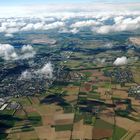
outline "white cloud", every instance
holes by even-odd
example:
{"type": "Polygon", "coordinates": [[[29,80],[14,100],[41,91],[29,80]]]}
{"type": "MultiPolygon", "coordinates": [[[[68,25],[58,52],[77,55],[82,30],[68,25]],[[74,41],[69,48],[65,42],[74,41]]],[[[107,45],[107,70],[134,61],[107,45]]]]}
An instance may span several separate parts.
{"type": "Polygon", "coordinates": [[[17,54],[17,52],[15,50],[14,46],[13,46],[9,44],[0,44],[0,57],[4,59],[5,60],[13,60],[22,59],[26,59],[33,58],[36,53],[34,49],[31,45],[23,45],[23,46],[19,52],[19,54],[17,54]]]}
{"type": "Polygon", "coordinates": [[[5,26],[1,26],[0,28],[0,32],[5,32],[6,31],[6,27],[5,26]]]}
{"type": "Polygon", "coordinates": [[[8,33],[4,35],[6,36],[4,37],[8,37],[12,38],[13,36],[13,34],[8,33]]]}
{"type": "Polygon", "coordinates": [[[26,70],[22,72],[19,78],[19,80],[27,80],[32,78],[33,77],[43,78],[48,79],[52,79],[53,77],[53,67],[51,63],[49,62],[45,64],[42,68],[35,70],[30,71],[26,70]]]}
{"type": "Polygon", "coordinates": [[[59,33],[70,33],[75,34],[79,32],[80,31],[76,28],[71,29],[63,28],[59,30],[59,33]]]}
{"type": "Polygon", "coordinates": [[[21,50],[23,53],[32,52],[33,51],[33,47],[30,45],[24,45],[21,50]]]}
{"type": "Polygon", "coordinates": [[[20,56],[22,60],[23,59],[33,58],[36,53],[34,49],[31,45],[23,45],[23,47],[21,49],[22,55],[20,56]]]}
{"type": "Polygon", "coordinates": [[[88,26],[94,26],[102,24],[101,23],[97,21],[93,20],[89,20],[85,21],[80,21],[75,23],[71,25],[71,27],[78,28],[88,26]]]}
{"type": "Polygon", "coordinates": [[[33,28],[35,29],[33,30],[40,30],[44,29],[44,27],[45,23],[41,22],[42,23],[38,23],[34,24],[33,28]]]}
{"type": "Polygon", "coordinates": [[[28,24],[22,28],[21,27],[21,31],[29,31],[34,29],[34,24],[30,23],[28,24]]]}
{"type": "MultiPolygon", "coordinates": [[[[140,11],[131,10],[125,11],[120,11],[114,12],[110,11],[104,12],[102,10],[98,12],[99,11],[94,11],[94,9],[90,10],[92,11],[75,11],[77,12],[71,11],[47,12],[44,14],[38,15],[34,15],[34,16],[29,14],[29,17],[22,17],[4,18],[0,19],[0,32],[2,32],[6,34],[12,34],[24,31],[28,31],[45,30],[60,28],[59,29],[60,32],[69,32],[74,34],[78,32],[82,27],[92,27],[94,32],[101,34],[106,34],[114,32],[129,31],[131,31],[136,30],[140,28],[140,11]],[[114,22],[112,23],[106,21],[108,21],[114,22]],[[72,22],[75,21],[74,23],[72,22]],[[62,30],[60,31],[61,28],[62,30]]],[[[34,8],[36,9],[29,8],[33,13],[38,9],[34,8]]],[[[52,8],[55,5],[51,5],[52,8]]],[[[100,8],[99,4],[97,7],[100,8]]],[[[45,12],[45,9],[43,5],[44,10],[45,12]]],[[[103,6],[104,5],[100,6],[103,7],[103,6]]]]}
{"type": "Polygon", "coordinates": [[[27,24],[26,26],[22,27],[20,31],[25,31],[38,30],[46,30],[58,28],[66,26],[65,25],[65,23],[63,22],[57,21],[52,23],[46,24],[43,22],[33,23],[35,24],[31,23],[27,24]]]}
{"type": "Polygon", "coordinates": [[[8,44],[0,44],[0,57],[1,57],[5,60],[13,60],[18,58],[18,56],[16,52],[15,51],[14,47],[12,45],[8,44]]]}
{"type": "Polygon", "coordinates": [[[116,24],[120,23],[124,18],[124,16],[116,16],[118,17],[114,17],[114,20],[116,24]]]}
{"type": "Polygon", "coordinates": [[[114,18],[115,20],[115,24],[111,25],[105,25],[95,28],[95,30],[94,29],[92,30],[97,32],[97,33],[102,34],[106,34],[114,32],[130,31],[134,31],[138,29],[140,29],[140,16],[139,16],[135,18],[130,18],[120,17],[114,18]]]}
{"type": "Polygon", "coordinates": [[[14,33],[19,32],[19,28],[15,27],[11,28],[8,28],[4,31],[9,34],[10,34],[14,33]]]}
{"type": "Polygon", "coordinates": [[[33,78],[32,77],[32,76],[31,72],[30,72],[26,70],[22,72],[20,78],[19,76],[19,80],[25,80],[33,78]]]}
{"type": "Polygon", "coordinates": [[[123,56],[122,57],[118,57],[114,62],[113,64],[117,66],[125,65],[129,62],[128,61],[127,57],[123,56]]]}
{"type": "Polygon", "coordinates": [[[36,74],[38,74],[42,77],[47,78],[51,79],[49,78],[53,78],[53,68],[51,63],[50,62],[46,64],[41,68],[42,69],[37,70],[36,74]]]}
{"type": "Polygon", "coordinates": [[[64,27],[65,25],[65,23],[63,22],[58,21],[56,22],[55,22],[48,24],[44,26],[44,30],[54,29],[57,28],[64,27]]]}
{"type": "MultiPolygon", "coordinates": [[[[102,26],[98,28],[97,27],[95,31],[100,34],[106,34],[114,31],[114,29],[113,31],[114,27],[110,25],[106,25],[102,26]]],[[[93,29],[93,31],[94,31],[94,30],[93,29]]]]}
{"type": "Polygon", "coordinates": [[[74,28],[69,31],[74,34],[75,34],[79,32],[80,31],[76,28],[74,28]]]}

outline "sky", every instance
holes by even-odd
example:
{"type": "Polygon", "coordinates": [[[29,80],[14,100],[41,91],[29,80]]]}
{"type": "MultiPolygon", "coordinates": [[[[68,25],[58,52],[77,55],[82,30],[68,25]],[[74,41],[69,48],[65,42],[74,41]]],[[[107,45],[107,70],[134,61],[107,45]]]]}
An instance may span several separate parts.
{"type": "Polygon", "coordinates": [[[40,4],[55,3],[59,3],[57,4],[64,3],[85,3],[90,2],[95,3],[93,2],[98,2],[105,3],[103,2],[114,3],[120,3],[124,2],[122,3],[134,2],[132,3],[136,2],[140,2],[140,0],[0,0],[0,5],[3,6],[7,6],[5,5],[10,6],[10,5],[14,6],[21,5],[36,4],[40,4]]]}
{"type": "Polygon", "coordinates": [[[0,17],[11,16],[25,16],[41,14],[51,13],[51,14],[55,12],[93,12],[98,11],[96,12],[109,11],[115,11],[119,12],[119,11],[123,12],[128,11],[140,11],[140,0],[0,0],[0,17]]]}

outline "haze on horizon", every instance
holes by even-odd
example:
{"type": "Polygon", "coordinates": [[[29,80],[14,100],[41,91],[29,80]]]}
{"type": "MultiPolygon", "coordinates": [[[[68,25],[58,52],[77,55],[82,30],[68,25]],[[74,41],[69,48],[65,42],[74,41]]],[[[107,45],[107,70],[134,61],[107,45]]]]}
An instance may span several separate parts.
{"type": "Polygon", "coordinates": [[[89,13],[94,12],[94,13],[101,12],[125,12],[140,13],[140,1],[138,0],[118,0],[117,2],[114,0],[75,0],[77,1],[71,0],[72,1],[66,0],[68,1],[60,0],[47,0],[49,1],[43,0],[35,0],[37,1],[29,0],[20,1],[16,0],[7,0],[5,1],[1,1],[0,4],[1,13],[0,11],[0,17],[18,17],[41,16],[52,15],[57,13],[61,14],[65,12],[66,14],[68,13],[91,12],[89,13]]]}

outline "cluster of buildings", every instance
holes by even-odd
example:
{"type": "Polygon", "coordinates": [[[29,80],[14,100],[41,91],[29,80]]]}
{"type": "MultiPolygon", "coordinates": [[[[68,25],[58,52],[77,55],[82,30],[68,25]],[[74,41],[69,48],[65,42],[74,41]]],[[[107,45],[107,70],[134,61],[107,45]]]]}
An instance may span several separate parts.
{"type": "Polygon", "coordinates": [[[119,83],[123,83],[128,82],[128,83],[133,81],[133,76],[132,72],[126,69],[121,70],[123,69],[116,69],[111,73],[111,77],[115,80],[115,82],[119,83]]]}
{"type": "Polygon", "coordinates": [[[20,103],[19,103],[15,101],[11,101],[11,97],[10,96],[8,97],[0,98],[0,112],[6,109],[11,110],[15,110],[20,108],[21,107],[20,103]]]}
{"type": "Polygon", "coordinates": [[[128,96],[130,97],[134,97],[136,99],[140,99],[140,86],[134,86],[136,87],[131,87],[128,92],[128,96]]]}

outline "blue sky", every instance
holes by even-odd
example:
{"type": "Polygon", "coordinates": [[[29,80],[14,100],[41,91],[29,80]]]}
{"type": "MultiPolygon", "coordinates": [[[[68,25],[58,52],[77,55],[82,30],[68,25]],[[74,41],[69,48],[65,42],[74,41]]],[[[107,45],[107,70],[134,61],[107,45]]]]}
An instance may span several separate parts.
{"type": "Polygon", "coordinates": [[[7,5],[19,5],[34,4],[41,4],[45,3],[43,4],[47,3],[45,4],[50,3],[80,3],[95,2],[102,2],[100,3],[106,2],[113,3],[120,2],[118,3],[123,2],[127,3],[132,2],[140,2],[140,0],[0,0],[0,4],[1,6],[4,5],[4,6],[7,5]]]}

